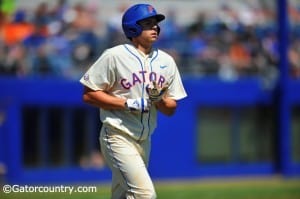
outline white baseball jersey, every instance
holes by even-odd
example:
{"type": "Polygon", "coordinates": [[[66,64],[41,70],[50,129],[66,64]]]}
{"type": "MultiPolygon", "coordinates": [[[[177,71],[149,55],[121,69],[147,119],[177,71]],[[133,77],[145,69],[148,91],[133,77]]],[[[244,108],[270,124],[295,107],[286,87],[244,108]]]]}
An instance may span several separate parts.
{"type": "MultiPolygon", "coordinates": [[[[114,96],[127,99],[143,98],[147,99],[148,95],[146,91],[146,87],[151,81],[155,81],[160,87],[166,84],[170,84],[166,95],[175,100],[181,99],[187,96],[181,80],[180,75],[175,62],[173,58],[163,51],[154,48],[151,53],[147,56],[130,44],[122,44],[106,50],[89,69],[80,80],[81,83],[93,90],[100,90],[105,91],[111,95],[114,96]]],[[[156,127],[157,113],[155,106],[152,106],[149,112],[144,113],[138,112],[130,112],[126,110],[100,110],[100,119],[104,124],[108,124],[130,135],[136,140],[145,140],[150,136],[156,127]]]]}

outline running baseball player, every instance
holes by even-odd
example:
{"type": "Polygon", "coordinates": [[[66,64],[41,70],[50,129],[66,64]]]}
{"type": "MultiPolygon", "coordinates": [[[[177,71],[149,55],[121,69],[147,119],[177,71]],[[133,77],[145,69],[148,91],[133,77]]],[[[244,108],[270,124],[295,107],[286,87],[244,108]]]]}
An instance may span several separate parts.
{"type": "Polygon", "coordinates": [[[106,162],[112,172],[112,199],[132,198],[151,199],[156,198],[156,193],[147,169],[150,150],[150,145],[151,135],[156,127],[157,121],[157,110],[170,117],[174,113],[177,105],[177,101],[187,96],[181,80],[180,75],[175,62],[173,58],[165,52],[158,49],[153,48],[153,44],[158,38],[160,31],[158,23],[165,19],[165,16],[157,13],[153,6],[146,4],[136,4],[129,8],[124,14],[122,20],[122,26],[124,33],[131,43],[116,46],[106,50],[88,70],[79,81],[84,85],[83,101],[100,108],[100,118],[103,123],[100,134],[100,146],[106,162]]]}

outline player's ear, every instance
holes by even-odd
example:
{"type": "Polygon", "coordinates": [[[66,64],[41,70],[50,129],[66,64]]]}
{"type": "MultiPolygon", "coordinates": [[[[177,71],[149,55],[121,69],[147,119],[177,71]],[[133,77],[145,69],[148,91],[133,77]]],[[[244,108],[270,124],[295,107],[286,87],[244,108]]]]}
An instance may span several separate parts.
{"type": "Polygon", "coordinates": [[[157,35],[161,34],[160,33],[160,27],[157,23],[157,35]]]}

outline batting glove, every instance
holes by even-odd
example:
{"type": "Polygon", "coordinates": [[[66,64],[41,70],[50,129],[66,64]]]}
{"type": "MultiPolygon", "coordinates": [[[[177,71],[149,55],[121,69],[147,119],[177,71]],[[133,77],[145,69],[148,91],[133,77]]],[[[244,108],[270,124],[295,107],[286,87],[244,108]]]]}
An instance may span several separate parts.
{"type": "Polygon", "coordinates": [[[149,96],[150,101],[152,102],[156,102],[160,101],[163,97],[165,93],[168,89],[168,85],[162,86],[164,87],[159,87],[155,81],[152,82],[148,85],[146,89],[149,96]]]}
{"type": "Polygon", "coordinates": [[[130,111],[134,111],[147,112],[149,111],[151,104],[152,103],[149,103],[147,99],[142,98],[138,98],[136,99],[127,99],[125,103],[126,108],[130,111]]]}

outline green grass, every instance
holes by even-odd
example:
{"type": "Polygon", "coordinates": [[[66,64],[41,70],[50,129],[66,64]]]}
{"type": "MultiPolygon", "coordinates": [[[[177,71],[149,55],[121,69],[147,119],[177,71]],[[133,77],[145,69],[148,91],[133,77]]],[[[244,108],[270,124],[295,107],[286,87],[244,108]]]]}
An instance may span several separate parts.
{"type": "Polygon", "coordinates": [[[171,199],[296,199],[300,199],[300,180],[293,180],[285,181],[278,179],[262,179],[240,180],[226,180],[212,180],[196,182],[192,182],[175,184],[164,184],[157,187],[159,198],[171,199]]]}
{"type": "MultiPolygon", "coordinates": [[[[296,180],[283,180],[279,178],[265,179],[260,178],[254,179],[238,179],[234,178],[229,180],[223,179],[205,180],[178,182],[173,181],[155,182],[155,186],[157,191],[158,199],[300,199],[300,179],[296,180]]],[[[75,193],[71,194],[67,193],[15,193],[5,194],[1,191],[0,198],[3,199],[36,199],[40,198],[47,199],[110,199],[110,190],[109,185],[97,185],[97,192],[93,193],[75,193]]]]}

